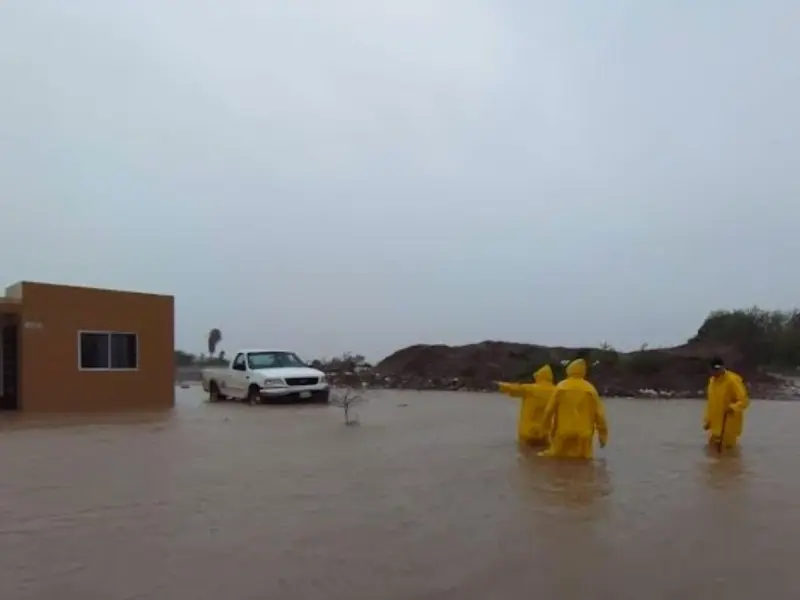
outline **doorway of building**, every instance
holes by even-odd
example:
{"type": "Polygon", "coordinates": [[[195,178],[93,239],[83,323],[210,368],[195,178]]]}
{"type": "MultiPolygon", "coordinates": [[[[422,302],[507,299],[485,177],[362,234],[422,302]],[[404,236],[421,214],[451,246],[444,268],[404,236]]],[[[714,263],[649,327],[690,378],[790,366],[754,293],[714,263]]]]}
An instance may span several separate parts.
{"type": "Polygon", "coordinates": [[[19,365],[18,340],[18,325],[6,323],[1,325],[0,334],[0,410],[18,410],[18,387],[19,365]]]}

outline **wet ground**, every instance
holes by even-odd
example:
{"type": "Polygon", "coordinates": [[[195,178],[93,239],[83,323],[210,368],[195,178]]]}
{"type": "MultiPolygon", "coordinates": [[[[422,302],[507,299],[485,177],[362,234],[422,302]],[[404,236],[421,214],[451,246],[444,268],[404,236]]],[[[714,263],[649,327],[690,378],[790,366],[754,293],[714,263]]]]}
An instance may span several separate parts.
{"type": "Polygon", "coordinates": [[[204,405],[198,389],[178,390],[179,404],[172,416],[78,419],[0,417],[0,600],[114,600],[121,599],[212,600],[327,600],[571,598],[646,599],[704,598],[747,599],[765,595],[774,600],[800,597],[797,558],[800,554],[800,404],[753,402],[743,447],[738,456],[707,456],[700,445],[701,402],[608,400],[612,441],[592,466],[544,460],[520,451],[514,442],[516,403],[498,395],[378,391],[360,411],[360,427],[344,427],[339,409],[310,406],[249,407],[233,404],[204,405]]]}

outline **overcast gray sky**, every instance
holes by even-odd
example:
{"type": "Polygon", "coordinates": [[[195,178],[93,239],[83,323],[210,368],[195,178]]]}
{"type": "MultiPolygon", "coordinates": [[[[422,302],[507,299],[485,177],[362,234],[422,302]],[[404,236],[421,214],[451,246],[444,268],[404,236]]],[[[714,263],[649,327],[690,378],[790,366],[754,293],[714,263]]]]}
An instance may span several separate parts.
{"type": "Polygon", "coordinates": [[[741,306],[790,307],[800,303],[798,224],[800,220],[800,10],[796,1],[484,0],[4,0],[0,5],[0,225],[2,286],[23,279],[135,289],[176,295],[178,346],[199,352],[211,326],[223,329],[223,346],[286,346],[312,357],[354,350],[376,359],[407,343],[467,343],[491,338],[573,346],[609,342],[622,348],[683,342],[712,308],[741,306]]]}

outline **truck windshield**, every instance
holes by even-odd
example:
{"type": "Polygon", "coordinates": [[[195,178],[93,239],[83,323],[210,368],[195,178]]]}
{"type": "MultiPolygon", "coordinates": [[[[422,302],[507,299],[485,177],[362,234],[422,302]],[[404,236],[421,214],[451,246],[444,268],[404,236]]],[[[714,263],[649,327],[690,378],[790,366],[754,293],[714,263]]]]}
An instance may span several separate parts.
{"type": "Polygon", "coordinates": [[[291,352],[253,352],[247,354],[248,364],[250,369],[262,369],[292,367],[306,367],[305,363],[295,354],[291,352]]]}

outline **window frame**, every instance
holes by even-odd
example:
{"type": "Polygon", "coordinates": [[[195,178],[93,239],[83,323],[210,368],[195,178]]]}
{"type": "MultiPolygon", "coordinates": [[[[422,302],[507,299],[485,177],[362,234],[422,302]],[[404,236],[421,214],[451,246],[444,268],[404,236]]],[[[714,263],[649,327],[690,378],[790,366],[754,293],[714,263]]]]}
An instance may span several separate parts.
{"type": "Polygon", "coordinates": [[[140,358],[139,353],[140,349],[139,338],[139,334],[135,332],[129,331],[91,330],[78,330],[77,335],[77,366],[79,371],[84,372],[134,372],[139,370],[140,364],[140,358]],[[82,337],[84,334],[95,335],[105,335],[108,339],[108,367],[93,368],[82,366],[82,337]],[[136,359],[134,367],[111,367],[112,347],[111,339],[113,335],[120,335],[133,336],[135,343],[135,353],[136,359]]]}
{"type": "Polygon", "coordinates": [[[243,372],[247,372],[248,368],[248,362],[247,357],[245,353],[239,352],[230,363],[231,370],[243,372]],[[239,369],[235,367],[237,360],[241,357],[242,359],[242,366],[245,368],[239,369]]]}

